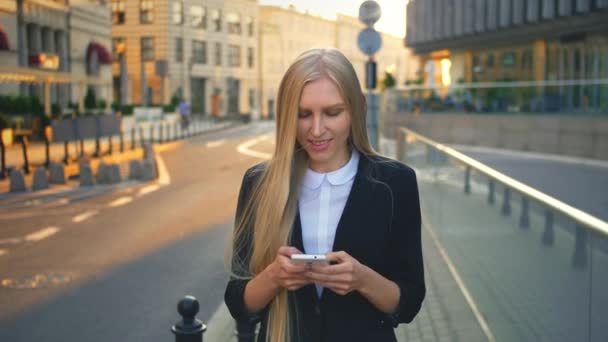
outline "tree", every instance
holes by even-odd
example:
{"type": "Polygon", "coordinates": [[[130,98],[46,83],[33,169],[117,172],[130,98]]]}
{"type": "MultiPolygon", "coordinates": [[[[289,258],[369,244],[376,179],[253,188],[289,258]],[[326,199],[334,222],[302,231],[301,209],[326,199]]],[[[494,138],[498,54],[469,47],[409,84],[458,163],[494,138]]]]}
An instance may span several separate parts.
{"type": "Polygon", "coordinates": [[[85,108],[88,109],[95,109],[97,106],[97,102],[94,90],[93,91],[92,87],[88,87],[87,90],[84,101],[85,108]]]}
{"type": "Polygon", "coordinates": [[[385,71],[385,76],[382,82],[382,89],[394,88],[396,84],[396,81],[391,72],[385,71]]]}

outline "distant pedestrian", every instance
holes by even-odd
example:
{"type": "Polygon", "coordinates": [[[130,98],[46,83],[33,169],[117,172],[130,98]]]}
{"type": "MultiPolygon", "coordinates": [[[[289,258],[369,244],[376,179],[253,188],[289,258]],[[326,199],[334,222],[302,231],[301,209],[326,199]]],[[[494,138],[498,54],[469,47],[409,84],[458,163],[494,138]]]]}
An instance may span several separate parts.
{"type": "Polygon", "coordinates": [[[181,125],[182,129],[187,129],[189,125],[190,121],[190,105],[183,99],[179,102],[179,107],[178,107],[180,115],[181,125]]]}
{"type": "Polygon", "coordinates": [[[225,293],[225,303],[236,321],[261,321],[258,341],[284,342],[343,341],[395,341],[394,329],[398,324],[411,322],[419,311],[425,294],[425,289],[421,243],[421,219],[416,175],[412,169],[397,161],[381,156],[370,146],[365,124],[366,110],[365,98],[353,66],[342,53],[334,49],[312,49],[300,55],[285,73],[278,92],[275,149],[269,161],[252,167],[245,173],[238,200],[230,263],[231,275],[225,293]],[[324,255],[329,263],[296,263],[290,258],[301,253],[324,255]]]}

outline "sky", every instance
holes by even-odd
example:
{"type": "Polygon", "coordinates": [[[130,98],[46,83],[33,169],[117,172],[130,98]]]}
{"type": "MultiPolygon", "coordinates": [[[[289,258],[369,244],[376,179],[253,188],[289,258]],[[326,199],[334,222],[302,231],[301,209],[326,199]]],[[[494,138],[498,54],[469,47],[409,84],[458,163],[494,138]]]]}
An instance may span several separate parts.
{"type": "MultiPolygon", "coordinates": [[[[337,13],[341,13],[356,17],[358,17],[359,6],[365,0],[258,0],[259,4],[266,5],[271,5],[286,6],[293,4],[297,10],[303,12],[307,11],[312,14],[316,14],[329,19],[335,19],[337,13]]],[[[406,6],[407,0],[375,0],[381,6],[381,19],[375,24],[374,29],[400,37],[405,37],[405,28],[406,6]]]]}

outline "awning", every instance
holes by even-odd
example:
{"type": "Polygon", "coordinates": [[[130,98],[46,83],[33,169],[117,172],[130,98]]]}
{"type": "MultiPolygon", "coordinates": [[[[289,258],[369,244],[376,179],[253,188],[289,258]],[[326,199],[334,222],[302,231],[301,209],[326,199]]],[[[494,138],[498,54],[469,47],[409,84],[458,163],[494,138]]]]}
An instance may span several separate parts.
{"type": "Polygon", "coordinates": [[[110,64],[112,63],[112,59],[111,55],[107,49],[101,44],[96,42],[90,42],[87,48],[86,57],[87,61],[89,61],[93,53],[96,53],[100,64],[110,64]]]}
{"type": "Polygon", "coordinates": [[[8,37],[7,33],[5,32],[3,27],[0,24],[0,50],[9,50],[10,48],[8,37]]]}

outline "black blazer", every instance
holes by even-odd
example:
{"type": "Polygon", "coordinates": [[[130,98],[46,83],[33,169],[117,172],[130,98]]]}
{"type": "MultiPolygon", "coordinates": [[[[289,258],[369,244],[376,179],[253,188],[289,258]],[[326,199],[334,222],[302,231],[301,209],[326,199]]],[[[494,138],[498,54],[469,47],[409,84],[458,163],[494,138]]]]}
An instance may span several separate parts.
{"type": "MultiPolygon", "coordinates": [[[[357,174],[338,225],[332,251],[345,251],[356,259],[397,284],[402,292],[397,312],[394,316],[382,313],[356,291],[343,296],[324,288],[321,298],[317,296],[314,285],[309,285],[289,293],[291,318],[297,317],[292,324],[292,335],[290,341],[312,342],[327,341],[372,341],[376,342],[396,341],[393,329],[398,323],[410,323],[419,311],[425,294],[425,289],[421,243],[421,221],[418,190],[415,172],[400,162],[380,157],[371,158],[361,154],[357,174]]],[[[225,302],[233,317],[238,321],[258,318],[261,322],[258,342],[265,341],[267,310],[253,314],[248,312],[244,304],[244,291],[248,280],[230,278],[225,293],[225,302]]],[[[237,213],[238,218],[263,168],[262,163],[248,170],[244,177],[240,192],[237,213]]],[[[291,245],[304,252],[299,213],[294,222],[291,245]]]]}

